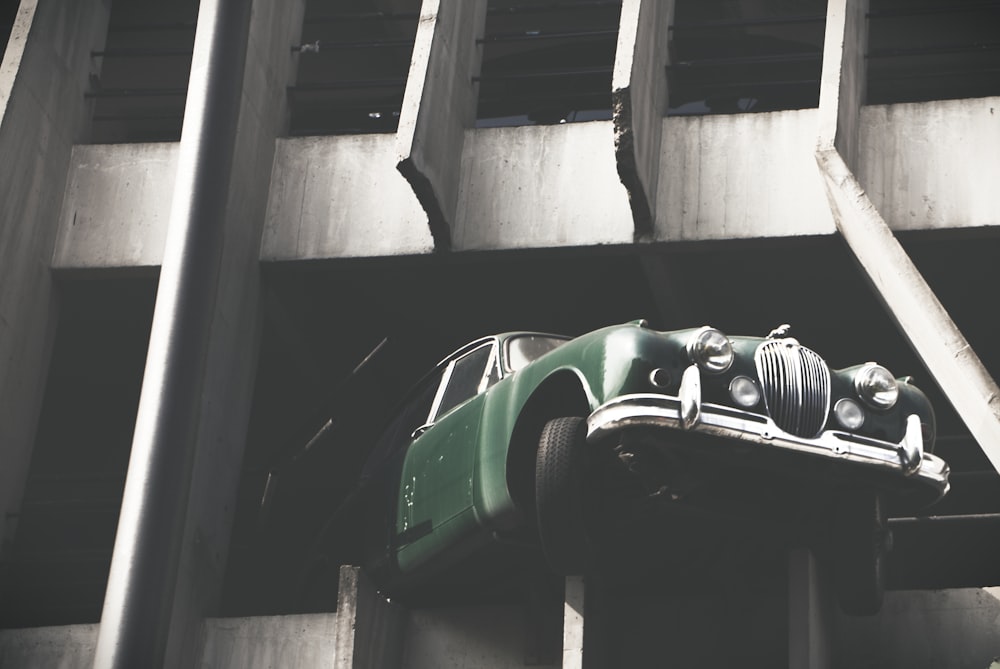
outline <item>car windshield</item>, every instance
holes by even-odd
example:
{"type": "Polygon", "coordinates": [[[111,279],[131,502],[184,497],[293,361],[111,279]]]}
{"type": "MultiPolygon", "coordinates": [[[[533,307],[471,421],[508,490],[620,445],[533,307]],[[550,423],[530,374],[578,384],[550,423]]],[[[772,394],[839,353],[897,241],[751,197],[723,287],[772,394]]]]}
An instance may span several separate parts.
{"type": "Polygon", "coordinates": [[[558,347],[568,340],[552,336],[538,335],[522,335],[506,340],[506,366],[512,372],[516,372],[535,360],[558,347]]]}

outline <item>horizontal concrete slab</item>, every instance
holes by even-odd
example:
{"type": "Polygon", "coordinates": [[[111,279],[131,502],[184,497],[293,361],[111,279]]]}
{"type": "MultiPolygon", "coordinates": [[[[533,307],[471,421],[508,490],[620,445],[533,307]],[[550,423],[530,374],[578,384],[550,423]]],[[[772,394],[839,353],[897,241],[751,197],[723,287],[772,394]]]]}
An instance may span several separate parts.
{"type": "Polygon", "coordinates": [[[262,260],[282,260],[382,256],[428,253],[434,249],[426,216],[408,183],[398,171],[394,134],[364,135],[278,139],[261,253],[262,260]]]}
{"type": "MultiPolygon", "coordinates": [[[[828,235],[836,231],[815,161],[817,109],[772,113],[664,118],[654,241],[690,241],[828,235]]],[[[539,248],[632,243],[633,222],[627,194],[616,171],[612,122],[600,122],[468,130],[463,153],[458,217],[452,232],[455,251],[539,248]]],[[[263,262],[427,254],[434,249],[426,215],[407,181],[398,173],[394,134],[277,139],[261,253],[263,262]]],[[[1000,178],[1000,97],[863,108],[860,177],[875,205],[895,230],[984,228],[1000,226],[1000,205],[991,186],[1000,178]]],[[[52,266],[58,269],[155,266],[160,263],[176,166],[176,143],[75,146],[52,266]]]]}
{"type": "Polygon", "coordinates": [[[162,258],[177,166],[178,143],[156,143],[152,144],[76,145],[73,150],[53,258],[53,268],[66,269],[159,266],[162,258]]]}
{"type": "Polygon", "coordinates": [[[1000,181],[1000,97],[985,98],[862,107],[861,113],[861,151],[857,177],[875,206],[893,230],[919,230],[1000,226],[1000,199],[995,192],[1000,181]]]}
{"type": "Polygon", "coordinates": [[[669,117],[665,119],[654,238],[661,241],[736,239],[832,234],[835,228],[814,156],[817,133],[817,109],[765,113],[688,117],[669,117]]]}
{"type": "Polygon", "coordinates": [[[336,654],[336,613],[321,614],[209,619],[205,621],[203,650],[199,666],[205,669],[262,669],[276,667],[333,667],[336,654]]]}
{"type": "Polygon", "coordinates": [[[458,220],[453,231],[454,250],[488,250],[627,243],[633,240],[633,222],[626,191],[616,172],[612,121],[469,130],[465,141],[458,220]]]}

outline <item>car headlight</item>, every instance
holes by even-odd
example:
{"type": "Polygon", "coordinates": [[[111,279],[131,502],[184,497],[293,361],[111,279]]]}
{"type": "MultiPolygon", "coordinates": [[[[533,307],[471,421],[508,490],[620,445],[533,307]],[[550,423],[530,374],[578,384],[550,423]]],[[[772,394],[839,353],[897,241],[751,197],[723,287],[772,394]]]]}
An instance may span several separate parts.
{"type": "Polygon", "coordinates": [[[895,405],[898,398],[899,390],[897,381],[887,369],[875,363],[868,363],[858,370],[854,379],[855,389],[859,397],[874,408],[881,409],[888,409],[895,405]]]}
{"type": "Polygon", "coordinates": [[[687,347],[689,358],[703,370],[712,373],[718,373],[726,371],[732,364],[734,357],[732,345],[728,337],[718,330],[706,326],[697,331],[688,342],[687,347]]]}

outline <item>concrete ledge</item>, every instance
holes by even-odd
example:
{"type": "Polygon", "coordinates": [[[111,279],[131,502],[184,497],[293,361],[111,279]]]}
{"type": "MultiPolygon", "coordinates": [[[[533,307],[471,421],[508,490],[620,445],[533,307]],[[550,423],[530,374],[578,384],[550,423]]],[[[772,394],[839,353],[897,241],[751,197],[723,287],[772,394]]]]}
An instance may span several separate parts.
{"type": "Polygon", "coordinates": [[[205,620],[203,648],[199,665],[204,669],[246,669],[278,667],[333,667],[336,657],[336,613],[321,614],[211,619],[205,620]]]}
{"type": "Polygon", "coordinates": [[[0,667],[7,669],[44,669],[48,668],[69,669],[92,669],[99,625],[91,624],[7,630],[0,630],[0,667]]]}
{"type": "Polygon", "coordinates": [[[177,165],[178,143],[156,143],[152,144],[78,145],[73,148],[52,263],[54,269],[79,269],[159,266],[162,260],[177,165]]]}
{"type": "Polygon", "coordinates": [[[834,234],[836,228],[826,200],[822,179],[816,171],[814,152],[816,135],[817,109],[765,113],[691,117],[665,118],[655,235],[658,241],[690,241],[834,234]]]}
{"type": "Polygon", "coordinates": [[[894,231],[994,227],[1000,226],[1000,201],[996,194],[996,185],[1000,183],[1000,97],[889,105],[867,106],[861,109],[861,149],[857,176],[876,208],[894,231]]]}
{"type": "Polygon", "coordinates": [[[425,213],[409,185],[396,169],[395,139],[393,135],[357,135],[353,136],[289,138],[277,140],[261,254],[263,261],[349,257],[385,256],[430,253],[434,248],[425,213]]]}
{"type": "Polygon", "coordinates": [[[466,139],[462,165],[462,187],[458,218],[453,234],[454,250],[490,250],[632,243],[634,229],[627,193],[616,172],[612,121],[597,121],[584,123],[470,130],[466,139]]]}

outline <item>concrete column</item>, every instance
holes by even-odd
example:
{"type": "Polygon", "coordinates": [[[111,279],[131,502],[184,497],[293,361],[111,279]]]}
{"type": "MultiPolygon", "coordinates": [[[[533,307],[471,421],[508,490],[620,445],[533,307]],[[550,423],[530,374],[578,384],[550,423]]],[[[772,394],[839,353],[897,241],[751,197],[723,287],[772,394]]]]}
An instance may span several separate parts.
{"type": "Polygon", "coordinates": [[[793,549],[789,554],[788,647],[789,669],[828,669],[831,665],[830,643],[832,634],[829,609],[830,605],[817,561],[808,548],[793,549]]]}
{"type": "Polygon", "coordinates": [[[487,0],[423,0],[397,132],[398,169],[407,179],[428,216],[428,221],[436,250],[450,250],[454,223],[457,211],[465,131],[474,127],[478,90],[472,79],[479,73],[483,48],[475,41],[484,34],[487,0]]]}
{"type": "Polygon", "coordinates": [[[340,570],[337,610],[335,659],[332,666],[336,669],[367,669],[399,667],[402,661],[405,624],[405,610],[397,604],[388,601],[382,597],[360,569],[355,566],[343,565],[340,570]]]}
{"type": "Polygon", "coordinates": [[[22,0],[0,68],[0,151],[5,167],[0,173],[0,463],[0,556],[10,550],[35,438],[36,425],[42,403],[57,312],[56,300],[49,270],[70,153],[86,127],[89,111],[84,97],[94,62],[89,52],[104,45],[110,4],[107,0],[81,0],[77,2],[51,2],[22,0]]]}
{"type": "Polygon", "coordinates": [[[567,576],[565,580],[565,597],[563,627],[563,638],[562,669],[582,669],[584,653],[585,597],[585,582],[583,576],[567,576]]]}
{"type": "Polygon", "coordinates": [[[669,61],[668,45],[670,24],[673,18],[674,0],[623,0],[612,84],[612,97],[617,169],[620,177],[628,192],[637,239],[652,235],[655,216],[664,118],[667,108],[667,86],[665,68],[669,61]]]}
{"type": "Polygon", "coordinates": [[[855,177],[860,110],[864,91],[863,62],[865,45],[858,35],[865,35],[866,0],[829,0],[819,111],[819,138],[816,156],[837,227],[901,331],[927,367],[995,468],[1000,472],[1000,389],[900,244],[855,177]]]}
{"type": "Polygon", "coordinates": [[[174,192],[136,428],[95,657],[96,667],[195,666],[201,621],[218,599],[256,365],[259,245],[275,138],[284,118],[284,96],[273,95],[289,80],[292,38],[301,18],[301,2],[292,7],[270,0],[242,0],[203,0],[200,6],[174,192]],[[248,42],[253,42],[253,55],[247,58],[248,42]]]}
{"type": "Polygon", "coordinates": [[[233,152],[233,168],[226,200],[224,224],[225,244],[222,253],[218,292],[209,335],[208,352],[198,418],[195,455],[164,667],[196,667],[204,618],[218,614],[253,395],[258,358],[262,298],[259,257],[277,138],[287,131],[287,98],[281,92],[294,77],[295,61],[289,45],[299,44],[306,0],[253,0],[245,68],[242,77],[239,115],[233,152]]]}

